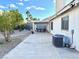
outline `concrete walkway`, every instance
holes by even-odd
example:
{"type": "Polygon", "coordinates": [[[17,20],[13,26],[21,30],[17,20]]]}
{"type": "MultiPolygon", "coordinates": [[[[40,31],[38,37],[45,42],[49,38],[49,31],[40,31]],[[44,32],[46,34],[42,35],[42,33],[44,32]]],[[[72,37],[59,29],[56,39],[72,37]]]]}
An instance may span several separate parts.
{"type": "Polygon", "coordinates": [[[35,33],[37,34],[33,34],[31,35],[27,38],[21,43],[11,51],[2,58],[3,59],[60,59],[59,55],[56,51],[56,49],[52,46],[51,39],[51,35],[50,35],[47,33],[35,33]]]}
{"type": "Polygon", "coordinates": [[[72,50],[70,50],[66,48],[55,48],[52,44],[52,38],[50,34],[46,33],[34,33],[36,34],[32,34],[21,43],[17,46],[11,51],[2,58],[3,59],[79,59],[79,53],[76,52],[72,50]]]}

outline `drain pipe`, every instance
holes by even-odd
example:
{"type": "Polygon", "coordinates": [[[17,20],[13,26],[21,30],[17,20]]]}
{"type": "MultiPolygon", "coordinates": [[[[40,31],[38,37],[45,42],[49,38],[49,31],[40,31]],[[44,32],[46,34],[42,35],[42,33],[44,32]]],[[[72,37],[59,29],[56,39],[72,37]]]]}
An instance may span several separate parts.
{"type": "Polygon", "coordinates": [[[72,29],[71,32],[72,37],[72,41],[71,45],[73,45],[73,41],[74,29],[72,29]]]}

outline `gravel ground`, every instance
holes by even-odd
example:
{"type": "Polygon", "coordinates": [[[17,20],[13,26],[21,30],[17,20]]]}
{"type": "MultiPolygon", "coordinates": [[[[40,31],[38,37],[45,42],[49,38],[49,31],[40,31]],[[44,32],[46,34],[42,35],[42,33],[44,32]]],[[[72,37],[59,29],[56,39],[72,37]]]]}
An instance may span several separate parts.
{"type": "MultiPolygon", "coordinates": [[[[27,32],[22,32],[23,33],[13,34],[17,36],[14,36],[12,37],[12,41],[11,42],[4,42],[4,43],[0,44],[0,59],[12,49],[17,46],[19,43],[21,43],[26,37],[28,37],[31,33],[27,31],[27,32]],[[19,35],[18,34],[19,34],[19,35]],[[21,34],[21,35],[20,34],[21,34]]],[[[0,39],[1,39],[1,38],[0,39]]]]}

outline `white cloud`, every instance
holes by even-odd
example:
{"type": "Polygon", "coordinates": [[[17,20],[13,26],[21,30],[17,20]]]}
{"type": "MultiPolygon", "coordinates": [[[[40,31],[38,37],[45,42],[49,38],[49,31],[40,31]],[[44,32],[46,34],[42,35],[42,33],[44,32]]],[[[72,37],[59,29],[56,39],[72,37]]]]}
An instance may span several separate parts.
{"type": "Polygon", "coordinates": [[[36,10],[45,10],[45,8],[41,7],[37,7],[36,10]]]}
{"type": "Polygon", "coordinates": [[[12,8],[17,8],[15,4],[10,4],[9,7],[12,8]]]}
{"type": "Polygon", "coordinates": [[[19,0],[22,2],[24,0],[19,0]]]}
{"type": "Polygon", "coordinates": [[[30,10],[32,8],[30,7],[26,7],[27,10],[30,10]]]}
{"type": "Polygon", "coordinates": [[[30,1],[28,0],[18,0],[21,2],[26,1],[30,1]]]}
{"type": "Polygon", "coordinates": [[[20,3],[15,3],[21,6],[25,6],[24,5],[21,1],[20,3]]]}
{"type": "Polygon", "coordinates": [[[53,0],[53,3],[56,3],[56,0],[53,0]]]}
{"type": "Polygon", "coordinates": [[[25,8],[28,10],[32,9],[39,10],[45,10],[45,8],[41,7],[34,6],[30,6],[25,8]]]}
{"type": "Polygon", "coordinates": [[[30,1],[28,0],[23,0],[26,1],[30,1]]]}
{"type": "Polygon", "coordinates": [[[0,6],[1,9],[7,8],[5,6],[1,5],[0,6]]]}

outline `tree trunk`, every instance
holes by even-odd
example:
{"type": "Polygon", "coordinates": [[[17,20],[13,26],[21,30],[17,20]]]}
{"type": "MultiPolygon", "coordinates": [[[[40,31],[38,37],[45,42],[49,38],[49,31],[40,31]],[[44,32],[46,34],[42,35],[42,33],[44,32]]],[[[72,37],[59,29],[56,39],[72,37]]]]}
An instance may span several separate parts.
{"type": "Polygon", "coordinates": [[[4,32],[4,37],[6,42],[10,42],[11,41],[10,37],[11,39],[10,34],[10,32],[4,32]]]}

